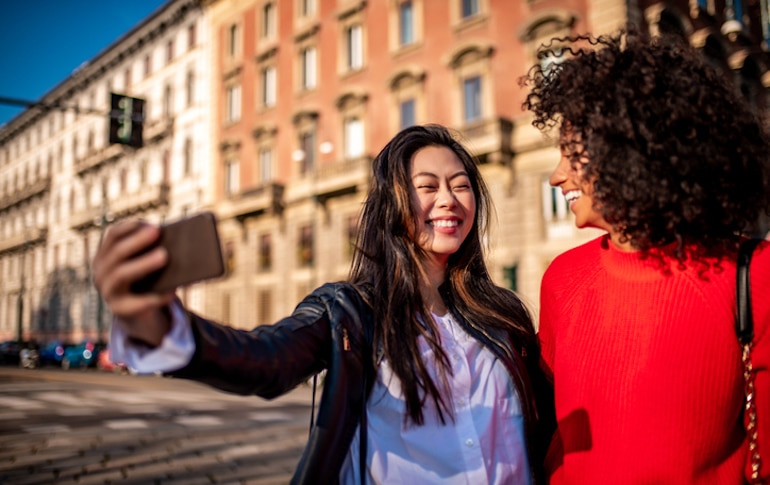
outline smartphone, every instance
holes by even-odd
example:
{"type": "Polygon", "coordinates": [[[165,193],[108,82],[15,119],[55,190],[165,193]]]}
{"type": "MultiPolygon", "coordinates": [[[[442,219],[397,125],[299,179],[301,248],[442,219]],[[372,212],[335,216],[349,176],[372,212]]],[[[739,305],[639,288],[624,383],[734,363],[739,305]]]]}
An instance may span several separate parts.
{"type": "Polygon", "coordinates": [[[161,234],[157,243],[148,250],[161,246],[167,250],[168,262],[163,268],[134,283],[131,287],[133,293],[164,292],[204,280],[218,277],[224,274],[225,268],[215,215],[211,212],[203,212],[193,216],[161,226],[161,234]]]}

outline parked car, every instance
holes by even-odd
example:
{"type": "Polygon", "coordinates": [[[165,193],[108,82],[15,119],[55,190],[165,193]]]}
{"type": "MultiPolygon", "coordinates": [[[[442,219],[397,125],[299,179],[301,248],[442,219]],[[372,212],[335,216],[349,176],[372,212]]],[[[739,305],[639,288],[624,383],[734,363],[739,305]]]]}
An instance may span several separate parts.
{"type": "Polygon", "coordinates": [[[19,357],[22,347],[20,343],[14,340],[9,340],[0,343],[0,364],[7,365],[19,365],[19,357]]]}
{"type": "Polygon", "coordinates": [[[129,373],[133,373],[135,372],[124,363],[120,362],[114,362],[111,358],[109,348],[105,348],[99,352],[96,365],[98,369],[103,371],[120,373],[124,374],[129,373]]]}
{"type": "Polygon", "coordinates": [[[84,341],[79,344],[68,346],[64,348],[64,353],[61,360],[61,365],[62,369],[95,367],[96,365],[99,350],[94,342],[90,341],[84,341]]]}
{"type": "Polygon", "coordinates": [[[65,344],[59,340],[55,340],[47,343],[40,347],[38,351],[38,366],[43,366],[50,365],[61,366],[62,359],[64,355],[65,344]]]}

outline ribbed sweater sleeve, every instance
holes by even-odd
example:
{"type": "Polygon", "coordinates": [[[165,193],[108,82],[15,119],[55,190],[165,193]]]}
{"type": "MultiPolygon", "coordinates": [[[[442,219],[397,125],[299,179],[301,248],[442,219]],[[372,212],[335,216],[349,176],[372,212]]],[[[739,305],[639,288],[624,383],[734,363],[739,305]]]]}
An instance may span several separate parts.
{"type": "MultiPolygon", "coordinates": [[[[541,341],[544,367],[553,373],[558,430],[547,459],[554,483],[720,483],[739,484],[747,459],[747,445],[742,425],[743,381],[739,347],[734,333],[735,269],[733,262],[724,262],[719,269],[699,273],[696,267],[679,268],[672,262],[668,274],[636,252],[622,252],[602,237],[558,256],[544,274],[541,292],[539,337],[541,341]]],[[[757,251],[752,268],[756,334],[754,357],[762,446],[770,451],[770,330],[770,250],[766,244],[757,251]]]]}

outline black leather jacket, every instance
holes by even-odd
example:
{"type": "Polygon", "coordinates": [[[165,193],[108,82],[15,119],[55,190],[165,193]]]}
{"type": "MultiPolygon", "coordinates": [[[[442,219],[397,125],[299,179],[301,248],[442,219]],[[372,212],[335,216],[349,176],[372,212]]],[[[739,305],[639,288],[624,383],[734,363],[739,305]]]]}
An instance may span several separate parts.
{"type": "MultiPolygon", "coordinates": [[[[371,325],[371,311],[349,283],[328,283],[317,289],[303,300],[291,315],[272,325],[260,326],[250,331],[237,329],[212,322],[190,313],[196,348],[191,363],[170,375],[196,380],[226,391],[245,395],[254,394],[270,399],[285,393],[322,370],[327,370],[317,417],[291,483],[337,483],[342,465],[352,443],[364,401],[363,350],[367,347],[362,329],[364,325],[371,325]]],[[[554,428],[553,401],[550,387],[540,371],[538,349],[529,349],[523,354],[512,346],[509,338],[477,329],[464,322],[465,330],[484,344],[505,364],[511,375],[522,400],[530,460],[535,483],[542,483],[542,463],[546,447],[554,428]]],[[[367,382],[373,382],[374,368],[370,365],[367,382]]]]}

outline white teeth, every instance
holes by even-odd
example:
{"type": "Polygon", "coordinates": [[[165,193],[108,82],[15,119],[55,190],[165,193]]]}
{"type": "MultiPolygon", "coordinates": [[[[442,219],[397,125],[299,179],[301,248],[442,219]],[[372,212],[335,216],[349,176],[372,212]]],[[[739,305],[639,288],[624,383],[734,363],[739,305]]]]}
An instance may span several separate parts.
{"type": "Polygon", "coordinates": [[[570,203],[575,200],[579,198],[581,195],[581,191],[579,190],[572,190],[565,193],[564,196],[567,202],[570,203]]]}
{"type": "Polygon", "coordinates": [[[433,220],[432,223],[435,227],[454,227],[458,225],[458,221],[456,220],[433,220]]]}

